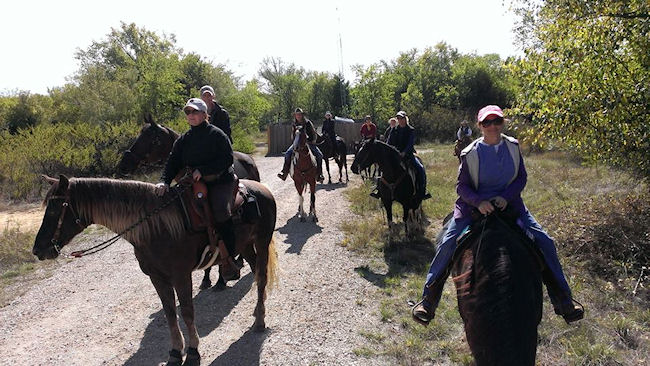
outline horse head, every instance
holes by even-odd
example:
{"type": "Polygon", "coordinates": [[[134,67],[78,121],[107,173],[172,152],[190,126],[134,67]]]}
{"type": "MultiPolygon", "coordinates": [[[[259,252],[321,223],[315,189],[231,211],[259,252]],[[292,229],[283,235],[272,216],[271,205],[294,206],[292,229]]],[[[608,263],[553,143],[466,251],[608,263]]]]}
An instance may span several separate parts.
{"type": "Polygon", "coordinates": [[[376,162],[378,157],[378,148],[377,144],[374,139],[368,139],[358,143],[358,150],[356,154],[352,164],[351,169],[354,174],[360,174],[360,170],[361,171],[367,168],[376,162]]]}
{"type": "Polygon", "coordinates": [[[70,184],[68,179],[65,175],[60,175],[59,179],[43,176],[43,177],[51,186],[46,196],[44,203],[46,208],[42,223],[36,236],[32,252],[40,260],[56,258],[60,253],[61,248],[70,242],[74,237],[85,229],[89,225],[79,218],[79,212],[71,198],[70,193],[70,184]]]}
{"type": "Polygon", "coordinates": [[[133,173],[141,163],[154,163],[166,158],[171,150],[173,143],[178,136],[175,132],[154,122],[150,114],[145,117],[145,122],[138,136],[130,148],[125,151],[118,165],[117,169],[118,173],[124,175],[133,173]]]}
{"type": "Polygon", "coordinates": [[[452,268],[453,279],[457,289],[458,305],[459,312],[465,324],[466,337],[471,350],[477,364],[512,365],[534,365],[537,341],[537,329],[542,313],[542,298],[540,257],[533,248],[535,247],[514,222],[513,215],[507,212],[497,211],[475,222],[467,233],[460,237],[452,268]]]}

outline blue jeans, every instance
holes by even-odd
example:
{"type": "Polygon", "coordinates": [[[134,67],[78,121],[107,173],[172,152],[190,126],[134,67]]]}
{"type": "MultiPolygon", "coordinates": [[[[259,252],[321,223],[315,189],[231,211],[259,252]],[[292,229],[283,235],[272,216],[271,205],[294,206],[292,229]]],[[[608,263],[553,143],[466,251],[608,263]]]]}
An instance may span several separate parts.
{"type": "MultiPolygon", "coordinates": [[[[571,297],[571,292],[561,267],[553,239],[545,232],[529,211],[520,215],[519,219],[522,223],[525,230],[532,234],[535,239],[534,242],[539,248],[543,255],[546,264],[553,276],[557,284],[560,288],[561,294],[553,294],[549,292],[552,301],[555,305],[557,300],[564,301],[570,301],[571,297]]],[[[423,292],[423,297],[428,294],[429,288],[434,282],[441,277],[450,263],[455,250],[457,246],[456,240],[465,227],[471,223],[471,218],[465,217],[457,219],[452,218],[446,231],[441,243],[437,249],[429,270],[423,292]]]]}
{"type": "MultiPolygon", "coordinates": [[[[318,166],[320,167],[322,162],[323,157],[322,153],[318,147],[316,145],[308,144],[309,147],[311,151],[315,156],[317,161],[318,166]]],[[[293,153],[293,145],[291,145],[287,150],[284,155],[286,164],[289,164],[289,162],[293,153]]],[[[320,171],[319,174],[321,174],[320,171]]]]}

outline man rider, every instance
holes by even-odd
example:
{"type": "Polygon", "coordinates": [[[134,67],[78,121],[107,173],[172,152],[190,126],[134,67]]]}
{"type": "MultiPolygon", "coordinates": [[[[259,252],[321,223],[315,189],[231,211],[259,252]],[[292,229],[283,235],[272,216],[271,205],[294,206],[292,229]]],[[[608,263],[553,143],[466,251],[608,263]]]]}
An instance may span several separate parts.
{"type": "Polygon", "coordinates": [[[323,121],[322,132],[322,133],[327,135],[331,142],[332,149],[335,150],[336,146],[335,121],[332,119],[332,115],[330,111],[325,112],[325,120],[323,121]]]}
{"type": "MultiPolygon", "coordinates": [[[[322,172],[322,161],[323,157],[322,153],[316,145],[317,134],[312,122],[308,119],[304,117],[304,111],[300,108],[296,108],[294,115],[294,122],[292,127],[292,133],[294,133],[299,125],[306,129],[307,139],[307,144],[317,160],[318,182],[323,182],[324,178],[322,172]]],[[[281,179],[285,180],[289,171],[291,159],[293,152],[293,143],[285,153],[285,157],[283,167],[281,172],[276,175],[281,179]]]]}
{"type": "Polygon", "coordinates": [[[209,123],[218,127],[225,133],[232,144],[231,127],[229,115],[227,111],[213,99],[215,95],[214,90],[210,85],[204,85],[200,90],[201,99],[205,102],[208,108],[209,123]]]}

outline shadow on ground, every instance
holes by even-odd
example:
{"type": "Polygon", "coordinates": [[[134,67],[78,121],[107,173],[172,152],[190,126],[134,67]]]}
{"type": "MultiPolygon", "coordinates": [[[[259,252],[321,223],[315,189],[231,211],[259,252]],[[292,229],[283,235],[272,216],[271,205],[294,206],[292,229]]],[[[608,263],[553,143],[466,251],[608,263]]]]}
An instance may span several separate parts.
{"type": "Polygon", "coordinates": [[[291,246],[286,251],[286,253],[292,253],[299,254],[307,241],[312,236],[322,232],[322,228],[317,223],[311,222],[308,217],[307,222],[301,222],[297,215],[295,215],[288,220],[285,225],[277,229],[278,232],[287,236],[284,242],[291,246]]]}
{"type": "MultiPolygon", "coordinates": [[[[214,331],[224,319],[249,291],[254,280],[253,273],[249,273],[225,291],[217,292],[210,289],[199,292],[193,299],[195,311],[195,318],[200,338],[204,337],[214,331]]],[[[162,361],[167,360],[170,347],[169,329],[162,309],[149,316],[152,320],[145,331],[138,350],[123,364],[127,366],[137,366],[155,364],[154,360],[162,361]]],[[[243,337],[255,344],[259,343],[260,347],[247,349],[246,353],[251,351],[251,358],[255,352],[259,362],[259,351],[264,335],[258,342],[255,337],[256,333],[250,336],[248,331],[243,337]]],[[[180,323],[187,343],[188,338],[185,325],[180,317],[180,308],[177,308],[180,323]]],[[[251,315],[256,304],[252,302],[249,307],[251,315]]],[[[250,316],[250,326],[254,323],[254,318],[250,316]]],[[[232,349],[239,341],[231,346],[232,349]]],[[[215,363],[220,365],[229,363],[215,363]]],[[[199,353],[202,348],[199,344],[199,353]]],[[[220,356],[215,362],[221,358],[220,356]]]]}

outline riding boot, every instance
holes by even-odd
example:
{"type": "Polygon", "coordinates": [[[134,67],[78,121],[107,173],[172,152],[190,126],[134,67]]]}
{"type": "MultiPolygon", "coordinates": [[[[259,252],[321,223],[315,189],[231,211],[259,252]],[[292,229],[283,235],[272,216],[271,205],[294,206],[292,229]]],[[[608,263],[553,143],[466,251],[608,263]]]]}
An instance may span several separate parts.
{"type": "Polygon", "coordinates": [[[545,269],[542,274],[543,281],[547,288],[548,294],[556,314],[562,316],[567,324],[582,319],[584,316],[584,307],[578,302],[573,299],[570,293],[567,293],[561,289],[556,280],[547,268],[545,269]]]}
{"type": "Polygon", "coordinates": [[[281,172],[277,174],[278,178],[282,179],[283,181],[286,180],[287,177],[289,172],[290,166],[290,158],[287,158],[285,157],[282,170],[281,172]]]}
{"type": "Polygon", "coordinates": [[[224,252],[224,260],[221,261],[220,266],[220,276],[226,281],[235,280],[240,278],[240,271],[241,267],[237,265],[233,257],[236,247],[235,235],[232,226],[232,219],[231,219],[220,225],[220,232],[227,254],[224,252]]]}
{"type": "Polygon", "coordinates": [[[427,325],[435,316],[435,311],[441,298],[444,285],[446,281],[447,275],[442,275],[441,277],[434,281],[431,285],[426,287],[425,294],[420,302],[417,303],[412,309],[412,315],[414,319],[424,325],[427,325]]]}

